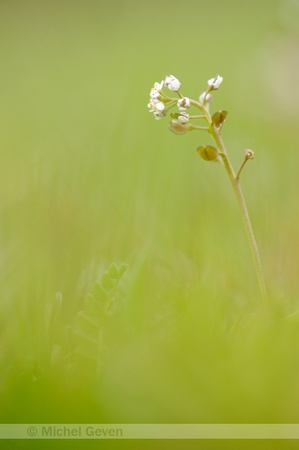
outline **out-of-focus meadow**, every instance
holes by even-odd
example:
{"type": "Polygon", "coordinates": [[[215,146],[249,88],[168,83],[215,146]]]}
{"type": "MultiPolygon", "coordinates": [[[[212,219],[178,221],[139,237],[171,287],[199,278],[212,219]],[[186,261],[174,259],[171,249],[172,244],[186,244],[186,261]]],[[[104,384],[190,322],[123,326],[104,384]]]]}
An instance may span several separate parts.
{"type": "MultiPolygon", "coordinates": [[[[297,423],[299,412],[299,296],[298,115],[299,111],[298,2],[289,0],[152,2],[122,1],[1,1],[1,109],[0,221],[1,231],[0,366],[1,422],[15,423],[297,423]],[[206,87],[206,81],[219,73],[225,80],[214,95],[211,110],[225,109],[230,112],[223,128],[223,138],[235,169],[241,164],[245,148],[253,148],[256,158],[245,167],[241,182],[259,247],[270,297],[270,312],[264,317],[254,266],[239,210],[223,166],[200,160],[195,150],[200,145],[210,144],[209,135],[197,132],[178,137],[168,130],[168,118],[156,122],[147,109],[150,87],[170,73],[180,78],[183,94],[196,99],[206,87]]],[[[214,448],[211,440],[204,448],[214,448]]]]}

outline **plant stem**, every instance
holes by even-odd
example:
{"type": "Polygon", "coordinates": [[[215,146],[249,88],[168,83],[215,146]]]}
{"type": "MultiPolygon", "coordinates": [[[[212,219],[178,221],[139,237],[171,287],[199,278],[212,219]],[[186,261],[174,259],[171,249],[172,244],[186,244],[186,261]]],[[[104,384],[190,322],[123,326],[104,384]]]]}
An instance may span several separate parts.
{"type": "Polygon", "coordinates": [[[261,292],[264,303],[266,306],[267,298],[267,294],[261,262],[257,245],[247,209],[240,185],[239,181],[239,177],[235,175],[233,168],[230,162],[224,145],[221,136],[220,131],[211,123],[210,132],[217,145],[225,167],[233,187],[241,212],[246,229],[254,260],[261,292]]]}
{"type": "Polygon", "coordinates": [[[240,180],[239,179],[241,172],[245,165],[248,160],[248,158],[245,158],[236,176],[236,180],[240,180]]]}
{"type": "Polygon", "coordinates": [[[198,108],[205,116],[206,120],[209,125],[209,132],[212,136],[216,144],[231,182],[239,205],[249,241],[253,256],[258,279],[260,289],[265,308],[267,304],[267,293],[261,262],[257,245],[249,216],[245,202],[239,182],[239,175],[246,161],[242,165],[236,177],[236,175],[230,162],[220,133],[222,128],[218,128],[213,124],[212,119],[208,110],[204,103],[200,103],[190,99],[191,104],[198,108]]]}
{"type": "Polygon", "coordinates": [[[198,126],[190,124],[188,125],[189,129],[196,129],[200,130],[209,131],[209,128],[207,127],[198,126]]]}

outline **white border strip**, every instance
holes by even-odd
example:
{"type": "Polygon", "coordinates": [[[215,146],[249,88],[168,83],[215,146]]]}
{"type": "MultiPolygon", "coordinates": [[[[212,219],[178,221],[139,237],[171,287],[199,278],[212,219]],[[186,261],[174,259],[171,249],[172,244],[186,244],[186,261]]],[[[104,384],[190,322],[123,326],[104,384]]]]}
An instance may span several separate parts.
{"type": "Polygon", "coordinates": [[[0,424],[0,439],[299,439],[299,424],[0,424]]]}

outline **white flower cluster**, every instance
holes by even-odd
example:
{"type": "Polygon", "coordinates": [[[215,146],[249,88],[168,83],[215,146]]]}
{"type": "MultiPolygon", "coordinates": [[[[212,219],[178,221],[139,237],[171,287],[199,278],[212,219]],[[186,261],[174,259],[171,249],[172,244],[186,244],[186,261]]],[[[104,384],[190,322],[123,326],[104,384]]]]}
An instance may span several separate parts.
{"type": "MultiPolygon", "coordinates": [[[[166,115],[166,107],[161,95],[161,91],[163,87],[164,82],[162,79],[161,83],[156,82],[151,90],[150,95],[150,101],[148,105],[150,112],[153,112],[155,119],[159,120],[166,115]]],[[[165,80],[165,86],[169,88],[172,91],[176,92],[180,89],[181,85],[178,79],[172,75],[168,75],[165,80]]],[[[182,111],[190,107],[190,99],[184,98],[180,104],[178,104],[180,110],[182,111]]]]}
{"type": "Polygon", "coordinates": [[[165,107],[165,103],[161,100],[161,95],[160,93],[162,89],[164,81],[162,79],[161,83],[156,82],[151,90],[150,95],[150,101],[148,105],[149,109],[150,107],[150,112],[153,112],[156,120],[160,119],[166,115],[165,107]]]}
{"type": "MultiPolygon", "coordinates": [[[[150,101],[148,105],[150,112],[153,112],[155,119],[159,120],[166,115],[166,105],[174,106],[175,101],[180,112],[175,114],[171,123],[185,125],[189,120],[190,116],[185,111],[190,108],[192,101],[188,97],[184,97],[178,92],[181,87],[180,81],[172,75],[167,75],[164,82],[162,79],[161,83],[156,82],[150,93],[150,101]],[[170,91],[177,92],[180,98],[176,101],[175,99],[167,97],[162,91],[163,85],[165,85],[170,91]]],[[[220,84],[222,83],[223,79],[220,75],[215,75],[217,76],[207,81],[209,88],[200,95],[199,100],[203,106],[208,106],[212,99],[210,91],[219,89],[220,84]]]]}

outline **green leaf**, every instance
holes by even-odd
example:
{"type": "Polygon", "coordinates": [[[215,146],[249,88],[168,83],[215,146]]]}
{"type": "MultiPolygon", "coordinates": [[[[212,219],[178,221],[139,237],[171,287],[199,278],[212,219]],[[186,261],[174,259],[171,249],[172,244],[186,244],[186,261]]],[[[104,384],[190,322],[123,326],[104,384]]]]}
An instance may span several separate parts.
{"type": "Polygon", "coordinates": [[[111,264],[108,270],[108,272],[111,278],[115,280],[119,280],[119,273],[117,267],[115,263],[111,264]]]}
{"type": "Polygon", "coordinates": [[[197,151],[200,157],[205,160],[208,161],[214,161],[218,159],[218,152],[216,148],[212,146],[201,146],[197,148],[197,151]]]}
{"type": "Polygon", "coordinates": [[[107,300],[108,296],[108,295],[105,290],[99,282],[96,282],[93,287],[92,291],[93,295],[98,302],[104,302],[107,300]]]}
{"type": "Polygon", "coordinates": [[[104,272],[104,273],[101,280],[103,288],[107,291],[111,290],[114,287],[115,283],[110,276],[108,272],[104,272]]]}
{"type": "Polygon", "coordinates": [[[224,110],[223,110],[216,112],[212,117],[212,121],[215,126],[218,127],[222,126],[228,114],[228,111],[224,110]]]}
{"type": "Polygon", "coordinates": [[[119,278],[120,280],[121,278],[124,274],[126,271],[128,267],[128,264],[123,263],[120,266],[119,270],[118,268],[119,278]]]}
{"type": "Polygon", "coordinates": [[[89,334],[79,329],[77,329],[73,331],[72,336],[74,343],[78,345],[84,342],[84,343],[88,343],[90,345],[96,346],[98,342],[98,339],[93,337],[89,334]]]}
{"type": "Polygon", "coordinates": [[[99,322],[87,312],[83,310],[77,314],[77,318],[76,319],[79,326],[81,330],[87,331],[89,330],[92,332],[97,331],[99,327],[99,322]]]}
{"type": "Polygon", "coordinates": [[[85,299],[85,302],[86,310],[90,313],[96,317],[100,318],[101,317],[103,313],[102,304],[106,299],[105,297],[102,301],[96,300],[94,296],[90,294],[88,294],[85,299]]]}

